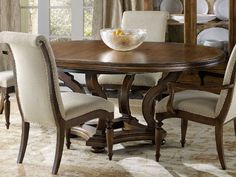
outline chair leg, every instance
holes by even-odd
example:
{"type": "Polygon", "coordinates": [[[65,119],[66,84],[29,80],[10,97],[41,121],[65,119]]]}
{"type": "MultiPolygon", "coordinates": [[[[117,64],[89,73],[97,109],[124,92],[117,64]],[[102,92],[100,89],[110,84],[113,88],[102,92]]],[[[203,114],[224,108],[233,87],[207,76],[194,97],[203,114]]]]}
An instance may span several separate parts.
{"type": "Polygon", "coordinates": [[[188,120],[182,119],[181,120],[181,141],[180,141],[183,148],[185,146],[186,140],[186,135],[188,123],[188,120]]]}
{"type": "Polygon", "coordinates": [[[66,145],[67,149],[70,149],[71,141],[70,142],[71,133],[71,129],[69,128],[67,129],[66,130],[66,145]]]}
{"type": "Polygon", "coordinates": [[[112,160],[113,152],[113,140],[114,134],[112,126],[112,122],[110,120],[107,124],[107,129],[106,138],[107,144],[108,154],[109,160],[112,160]]]}
{"type": "Polygon", "coordinates": [[[64,143],[65,133],[65,128],[63,127],[57,127],[57,138],[56,149],[54,161],[52,172],[52,174],[56,175],[58,171],[60,164],[62,156],[64,143]]]}
{"type": "Polygon", "coordinates": [[[1,96],[0,107],[0,114],[4,113],[3,112],[4,107],[4,103],[5,91],[7,89],[2,88],[1,92],[1,96]]]}
{"type": "Polygon", "coordinates": [[[160,149],[162,142],[162,125],[163,125],[162,121],[158,120],[157,120],[156,124],[155,135],[156,151],[156,156],[155,154],[156,158],[156,161],[159,162],[160,154],[160,149]]]}
{"type": "Polygon", "coordinates": [[[23,120],[22,125],[22,130],[21,141],[20,148],[18,156],[17,163],[22,163],[24,158],[25,153],[28,141],[28,139],[30,124],[28,122],[24,122],[23,120]]]}
{"type": "Polygon", "coordinates": [[[236,119],[234,119],[234,127],[235,137],[236,135],[236,119]]]}
{"type": "Polygon", "coordinates": [[[216,145],[218,154],[219,160],[221,164],[223,170],[224,169],[225,171],[226,167],[226,166],[224,158],[224,154],[223,141],[223,125],[216,125],[215,129],[215,133],[216,145]]]}
{"type": "Polygon", "coordinates": [[[6,124],[6,128],[9,129],[10,123],[10,104],[9,97],[10,97],[8,92],[6,91],[4,98],[4,108],[5,116],[6,124]]]}

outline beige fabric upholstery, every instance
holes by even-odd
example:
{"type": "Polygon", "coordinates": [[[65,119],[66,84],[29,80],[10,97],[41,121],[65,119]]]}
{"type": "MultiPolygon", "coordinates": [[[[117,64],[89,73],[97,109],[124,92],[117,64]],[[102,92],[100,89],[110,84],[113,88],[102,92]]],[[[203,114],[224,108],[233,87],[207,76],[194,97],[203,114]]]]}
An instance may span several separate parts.
{"type": "MultiPolygon", "coordinates": [[[[167,26],[168,12],[160,11],[128,11],[124,12],[122,20],[122,25],[121,23],[122,28],[127,29],[142,28],[147,30],[147,36],[146,41],[153,42],[164,42],[165,40],[166,28],[167,26]]],[[[136,74],[135,80],[134,81],[132,85],[137,86],[149,86],[151,87],[155,85],[161,77],[163,73],[151,73],[149,74],[136,74]]],[[[123,80],[125,76],[123,75],[107,75],[101,74],[103,75],[99,75],[98,80],[100,84],[110,84],[121,85],[123,80]]]]}
{"type": "Polygon", "coordinates": [[[14,86],[15,82],[15,80],[14,76],[13,71],[3,71],[1,72],[0,73],[0,87],[6,87],[4,88],[14,86]]]}
{"type": "MultiPolygon", "coordinates": [[[[215,112],[216,105],[219,97],[219,95],[208,92],[192,90],[185,90],[187,91],[182,91],[175,94],[173,105],[174,109],[177,110],[186,111],[191,113],[200,115],[214,118],[216,117],[215,112]]],[[[169,96],[163,99],[157,104],[156,109],[157,113],[160,113],[167,112],[167,105],[169,97],[169,96]]]]}
{"type": "Polygon", "coordinates": [[[63,119],[68,120],[76,117],[90,112],[93,111],[101,109],[101,110],[105,110],[109,112],[114,112],[114,105],[110,102],[100,97],[93,96],[89,95],[76,93],[72,92],[65,92],[60,95],[62,95],[62,99],[65,111],[65,118],[63,119]]]}
{"type": "Polygon", "coordinates": [[[133,29],[137,28],[146,29],[147,31],[147,36],[145,40],[145,41],[152,42],[164,42],[165,40],[166,27],[167,27],[168,12],[162,11],[127,11],[125,12],[124,12],[122,20],[121,27],[125,29],[133,29]]]}
{"type": "MultiPolygon", "coordinates": [[[[144,86],[151,87],[157,84],[157,81],[162,77],[162,73],[149,73],[145,74],[137,74],[135,75],[135,79],[132,85],[137,86],[144,86]]],[[[121,84],[121,82],[122,84],[125,77],[125,75],[109,75],[103,74],[105,75],[100,75],[98,78],[98,82],[103,85],[106,84],[122,85],[121,84]]]]}
{"type": "MultiPolygon", "coordinates": [[[[55,60],[52,50],[48,41],[44,36],[27,34],[26,33],[0,32],[0,42],[9,44],[13,53],[16,71],[17,82],[19,98],[25,122],[33,122],[45,125],[55,125],[55,116],[52,107],[50,92],[49,67],[53,70],[53,80],[55,87],[56,96],[60,111],[63,118],[66,119],[66,114],[59,89],[59,85],[55,60]],[[43,40],[49,53],[50,62],[47,62],[40,47],[42,45],[43,40]]],[[[68,103],[70,99],[66,99],[67,109],[71,110],[72,104],[68,103]]],[[[72,108],[71,114],[67,112],[67,114],[72,115],[76,114],[72,108]]],[[[77,110],[79,115],[82,112],[78,106],[77,110]]],[[[107,103],[107,107],[110,107],[110,102],[106,101],[107,103]]],[[[85,102],[87,105],[87,100],[80,100],[85,102]]],[[[73,99],[72,103],[76,103],[73,99]]]]}
{"type": "MultiPolygon", "coordinates": [[[[233,70],[235,66],[236,58],[236,48],[235,46],[232,52],[229,60],[227,66],[223,82],[224,85],[230,84],[230,82],[232,75],[233,70]]],[[[226,117],[225,122],[227,122],[236,117],[236,87],[234,87],[233,92],[232,100],[231,104],[229,108],[229,110],[226,117]]],[[[219,100],[217,104],[216,111],[216,112],[218,116],[224,104],[226,97],[228,93],[228,90],[225,90],[221,91],[219,100]]]]}

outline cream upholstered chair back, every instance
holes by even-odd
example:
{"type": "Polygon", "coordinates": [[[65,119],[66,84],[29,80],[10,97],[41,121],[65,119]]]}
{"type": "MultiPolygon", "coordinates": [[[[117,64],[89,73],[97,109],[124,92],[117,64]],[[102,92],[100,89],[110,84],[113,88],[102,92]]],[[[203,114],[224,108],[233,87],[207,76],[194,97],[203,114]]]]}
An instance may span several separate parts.
{"type": "MultiPolygon", "coordinates": [[[[223,108],[224,106],[228,108],[228,110],[226,113],[225,117],[223,115],[223,118],[225,118],[224,122],[228,122],[234,118],[236,117],[236,87],[234,86],[232,90],[233,91],[226,90],[222,90],[220,94],[220,96],[218,102],[216,106],[216,115],[218,116],[223,108]],[[226,104],[229,103],[231,104],[226,104]]],[[[236,71],[236,47],[234,47],[227,65],[223,82],[223,85],[234,84],[235,84],[235,80],[236,76],[235,77],[236,71]]]]}
{"type": "Polygon", "coordinates": [[[131,29],[138,28],[145,29],[147,30],[147,34],[146,41],[151,42],[163,42],[165,41],[165,37],[167,25],[167,21],[169,16],[168,12],[162,11],[125,11],[123,14],[122,22],[121,24],[122,28],[127,29],[131,29]]]}
{"type": "Polygon", "coordinates": [[[56,125],[55,106],[57,110],[58,109],[62,117],[65,116],[64,109],[62,103],[61,96],[59,91],[59,87],[57,73],[54,56],[52,50],[48,41],[44,36],[38,35],[33,35],[24,33],[8,32],[0,32],[0,43],[7,43],[10,47],[14,60],[14,72],[16,77],[17,83],[17,95],[21,113],[23,118],[25,122],[32,122],[45,125],[56,125]]]}

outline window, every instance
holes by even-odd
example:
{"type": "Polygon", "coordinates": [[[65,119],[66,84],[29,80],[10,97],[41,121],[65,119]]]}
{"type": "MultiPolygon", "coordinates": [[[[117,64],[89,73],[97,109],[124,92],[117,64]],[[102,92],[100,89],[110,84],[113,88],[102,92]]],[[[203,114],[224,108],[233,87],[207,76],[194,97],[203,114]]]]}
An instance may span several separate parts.
{"type": "Polygon", "coordinates": [[[91,37],[92,30],[93,2],[95,0],[33,0],[21,0],[21,10],[22,28],[21,26],[23,32],[36,33],[40,33],[52,39],[64,38],[67,39],[82,39],[91,37]]]}

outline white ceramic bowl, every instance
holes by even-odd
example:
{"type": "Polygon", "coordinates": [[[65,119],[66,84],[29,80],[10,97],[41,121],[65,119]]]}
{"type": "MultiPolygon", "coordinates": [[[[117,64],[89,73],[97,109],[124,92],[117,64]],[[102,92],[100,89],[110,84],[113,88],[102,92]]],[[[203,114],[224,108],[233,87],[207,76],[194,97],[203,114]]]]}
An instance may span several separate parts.
{"type": "Polygon", "coordinates": [[[120,30],[123,32],[117,34],[117,29],[102,29],[101,31],[100,29],[100,34],[103,41],[106,45],[112,49],[119,51],[129,51],[134,49],[141,45],[145,39],[147,35],[147,33],[145,29],[130,29],[120,30]]]}

